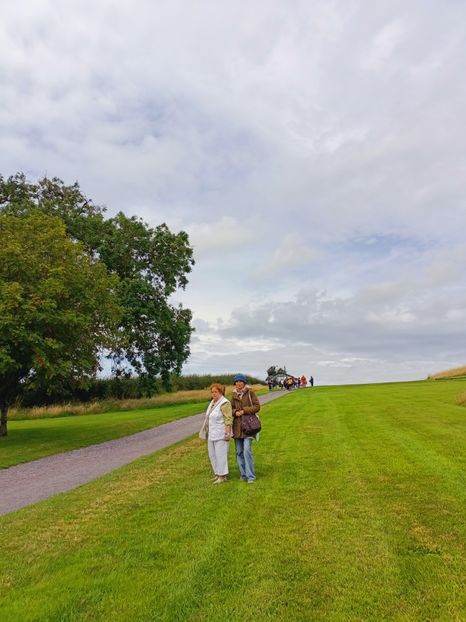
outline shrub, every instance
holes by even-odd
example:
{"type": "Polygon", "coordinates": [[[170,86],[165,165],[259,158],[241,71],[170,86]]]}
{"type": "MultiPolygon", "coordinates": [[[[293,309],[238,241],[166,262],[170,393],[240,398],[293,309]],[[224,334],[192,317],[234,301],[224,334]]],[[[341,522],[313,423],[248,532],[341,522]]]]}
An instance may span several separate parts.
{"type": "Polygon", "coordinates": [[[462,392],[464,393],[459,394],[456,399],[456,404],[462,406],[466,406],[466,392],[462,392]]]}

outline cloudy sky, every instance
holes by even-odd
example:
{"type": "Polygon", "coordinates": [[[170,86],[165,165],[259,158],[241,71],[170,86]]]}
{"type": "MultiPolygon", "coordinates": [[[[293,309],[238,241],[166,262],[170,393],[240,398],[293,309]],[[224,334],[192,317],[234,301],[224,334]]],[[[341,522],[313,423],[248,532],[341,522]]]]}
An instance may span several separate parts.
{"type": "Polygon", "coordinates": [[[131,0],[18,0],[2,4],[0,24],[0,172],[6,176],[22,170],[32,180],[46,175],[79,182],[84,192],[98,204],[140,216],[153,226],[165,221],[172,229],[189,231],[197,261],[187,289],[175,299],[193,310],[196,329],[185,373],[244,371],[262,376],[270,364],[285,365],[291,373],[311,375],[321,384],[425,378],[429,373],[466,363],[466,3],[462,0],[131,0]]]}

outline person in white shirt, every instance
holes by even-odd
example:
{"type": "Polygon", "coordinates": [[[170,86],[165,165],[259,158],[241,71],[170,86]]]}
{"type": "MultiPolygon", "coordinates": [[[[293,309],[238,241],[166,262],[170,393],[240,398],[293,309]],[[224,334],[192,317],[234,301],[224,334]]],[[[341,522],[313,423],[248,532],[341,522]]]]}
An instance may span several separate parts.
{"type": "Polygon", "coordinates": [[[231,437],[232,415],[232,410],[230,401],[225,398],[225,387],[219,383],[215,383],[210,386],[212,399],[207,409],[205,419],[201,430],[199,434],[200,438],[207,438],[208,444],[208,454],[215,477],[214,483],[217,484],[225,482],[228,471],[228,462],[229,442],[231,437]]]}

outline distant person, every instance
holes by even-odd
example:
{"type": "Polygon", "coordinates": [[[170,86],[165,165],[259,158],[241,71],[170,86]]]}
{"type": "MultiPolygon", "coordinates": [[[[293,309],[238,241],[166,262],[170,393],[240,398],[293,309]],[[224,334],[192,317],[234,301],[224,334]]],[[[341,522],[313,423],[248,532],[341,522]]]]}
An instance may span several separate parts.
{"type": "Polygon", "coordinates": [[[305,376],[303,375],[300,380],[301,387],[305,388],[307,384],[307,380],[305,376]]]}
{"type": "Polygon", "coordinates": [[[256,477],[254,459],[252,449],[252,442],[256,439],[256,435],[252,436],[248,436],[242,431],[241,420],[242,416],[246,414],[257,414],[260,409],[260,404],[258,398],[252,390],[246,383],[246,377],[242,374],[237,374],[234,378],[234,388],[232,396],[231,403],[233,418],[233,435],[235,442],[235,446],[237,462],[240,473],[240,479],[246,481],[250,484],[256,482],[256,477]]]}
{"type": "Polygon", "coordinates": [[[225,482],[228,472],[228,464],[229,442],[231,437],[232,421],[232,410],[230,401],[225,396],[225,388],[223,384],[215,383],[210,386],[212,399],[207,409],[205,419],[203,425],[199,434],[200,438],[207,439],[209,457],[215,478],[213,483],[217,484],[225,482]]]}
{"type": "Polygon", "coordinates": [[[312,388],[314,385],[314,379],[312,375],[311,375],[309,379],[309,381],[312,388]]]}

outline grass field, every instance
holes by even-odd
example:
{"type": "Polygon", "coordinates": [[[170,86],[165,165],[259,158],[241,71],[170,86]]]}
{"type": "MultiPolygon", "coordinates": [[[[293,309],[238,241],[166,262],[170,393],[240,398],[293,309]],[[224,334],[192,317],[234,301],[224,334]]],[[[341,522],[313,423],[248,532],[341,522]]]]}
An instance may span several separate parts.
{"type": "MultiPolygon", "coordinates": [[[[36,415],[22,419],[13,419],[8,422],[9,435],[0,439],[0,468],[4,468],[50,455],[118,438],[154,427],[158,425],[204,411],[210,399],[210,390],[201,391],[177,392],[168,396],[168,402],[156,402],[151,410],[146,407],[125,411],[117,411],[86,415],[80,414],[59,416],[59,412],[52,409],[50,414],[36,415]]],[[[259,388],[258,395],[269,392],[259,388]]]]}
{"type": "Polygon", "coordinates": [[[456,393],[466,390],[466,382],[436,382],[317,388],[298,391],[263,408],[264,431],[255,449],[258,480],[252,487],[238,481],[231,451],[231,481],[217,487],[211,484],[205,445],[196,438],[149,456],[78,489],[0,519],[0,618],[1,622],[57,621],[219,621],[223,620],[358,621],[366,620],[429,621],[462,621],[466,619],[466,487],[466,409],[455,403],[456,393]]]}
{"type": "Polygon", "coordinates": [[[151,410],[135,410],[123,412],[112,412],[100,414],[12,421],[8,422],[8,436],[0,439],[0,469],[57,453],[106,441],[139,432],[170,421],[201,412],[205,407],[206,402],[200,403],[195,402],[156,408],[151,410]]]}

